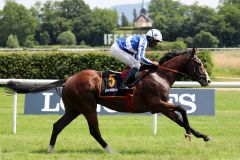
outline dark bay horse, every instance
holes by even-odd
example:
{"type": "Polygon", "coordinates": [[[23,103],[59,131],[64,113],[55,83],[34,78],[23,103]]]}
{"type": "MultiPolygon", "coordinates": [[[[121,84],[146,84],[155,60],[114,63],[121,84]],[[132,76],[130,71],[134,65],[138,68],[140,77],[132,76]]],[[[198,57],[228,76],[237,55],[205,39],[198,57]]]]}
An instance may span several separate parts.
{"type": "MultiPolygon", "coordinates": [[[[151,69],[139,71],[137,78],[138,77],[145,77],[135,84],[135,91],[133,95],[133,101],[134,113],[141,113],[146,112],[157,113],[161,113],[169,118],[185,129],[186,132],[185,137],[191,140],[191,134],[198,138],[201,138],[205,141],[210,141],[209,137],[195,130],[190,126],[185,109],[181,106],[168,103],[169,95],[169,90],[179,75],[188,75],[192,80],[196,80],[203,86],[209,85],[210,81],[209,77],[201,61],[196,54],[196,49],[191,50],[170,52],[160,59],[158,68],[156,68],[148,74],[145,74],[151,69]]],[[[53,128],[49,146],[48,152],[53,152],[58,134],[74,119],[81,114],[84,115],[88,123],[90,133],[101,146],[108,152],[113,152],[109,145],[105,141],[102,137],[99,128],[96,108],[98,103],[113,110],[121,112],[128,112],[125,106],[126,104],[126,99],[112,98],[108,99],[99,97],[99,87],[101,82],[100,71],[90,70],[83,70],[71,76],[66,79],[43,85],[32,85],[22,84],[16,81],[8,82],[7,87],[19,93],[33,93],[43,91],[61,86],[63,86],[62,97],[65,107],[65,113],[57,122],[53,124],[53,128]]]]}

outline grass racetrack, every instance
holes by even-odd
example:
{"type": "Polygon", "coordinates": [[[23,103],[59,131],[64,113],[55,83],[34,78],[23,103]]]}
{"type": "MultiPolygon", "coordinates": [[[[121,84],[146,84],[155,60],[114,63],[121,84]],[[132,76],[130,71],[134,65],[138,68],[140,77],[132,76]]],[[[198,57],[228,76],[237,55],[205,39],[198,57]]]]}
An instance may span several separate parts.
{"type": "Polygon", "coordinates": [[[152,125],[153,117],[144,115],[112,116],[99,116],[99,122],[102,135],[106,141],[118,154],[107,154],[94,139],[89,134],[87,123],[83,116],[79,117],[63,130],[59,136],[56,145],[56,153],[52,154],[47,154],[47,150],[53,123],[60,118],[60,115],[48,115],[44,116],[28,115],[23,114],[24,95],[18,95],[17,135],[12,135],[12,96],[7,95],[1,87],[0,89],[0,160],[47,160],[55,159],[58,160],[101,160],[105,159],[114,160],[124,159],[131,160],[135,160],[144,159],[149,160],[153,159],[158,160],[184,160],[188,159],[197,160],[235,160],[239,159],[240,149],[240,91],[216,91],[216,116],[189,116],[190,124],[196,129],[211,136],[212,140],[209,142],[203,142],[202,139],[192,138],[192,142],[188,142],[184,137],[185,131],[163,115],[158,118],[158,132],[155,137],[152,133],[152,125]]]}

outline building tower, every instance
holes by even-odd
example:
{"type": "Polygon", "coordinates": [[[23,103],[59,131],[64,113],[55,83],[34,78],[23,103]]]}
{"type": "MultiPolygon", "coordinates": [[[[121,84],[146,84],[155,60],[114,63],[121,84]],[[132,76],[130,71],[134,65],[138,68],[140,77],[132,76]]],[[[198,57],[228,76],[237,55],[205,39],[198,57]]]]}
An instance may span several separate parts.
{"type": "Polygon", "coordinates": [[[147,14],[147,11],[144,6],[144,0],[142,0],[142,4],[139,16],[134,20],[134,27],[137,28],[143,28],[152,27],[152,23],[150,19],[147,14]]]}

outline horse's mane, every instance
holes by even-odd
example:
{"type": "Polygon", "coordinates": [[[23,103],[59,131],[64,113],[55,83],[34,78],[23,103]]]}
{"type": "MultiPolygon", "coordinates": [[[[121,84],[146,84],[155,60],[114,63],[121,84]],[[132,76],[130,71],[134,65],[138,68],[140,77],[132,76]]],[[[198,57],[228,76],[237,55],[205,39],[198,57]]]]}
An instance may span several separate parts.
{"type": "Polygon", "coordinates": [[[182,50],[178,51],[170,51],[164,54],[164,56],[160,58],[159,63],[159,64],[163,64],[164,62],[168,61],[173,58],[177,56],[189,53],[191,50],[182,50]]]}

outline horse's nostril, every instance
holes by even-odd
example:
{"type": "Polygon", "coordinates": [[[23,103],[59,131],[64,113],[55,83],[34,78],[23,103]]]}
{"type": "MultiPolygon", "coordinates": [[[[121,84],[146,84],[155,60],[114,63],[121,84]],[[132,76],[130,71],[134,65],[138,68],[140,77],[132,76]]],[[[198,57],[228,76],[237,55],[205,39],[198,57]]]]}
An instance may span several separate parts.
{"type": "Polygon", "coordinates": [[[209,83],[211,83],[211,80],[206,81],[209,83]]]}

